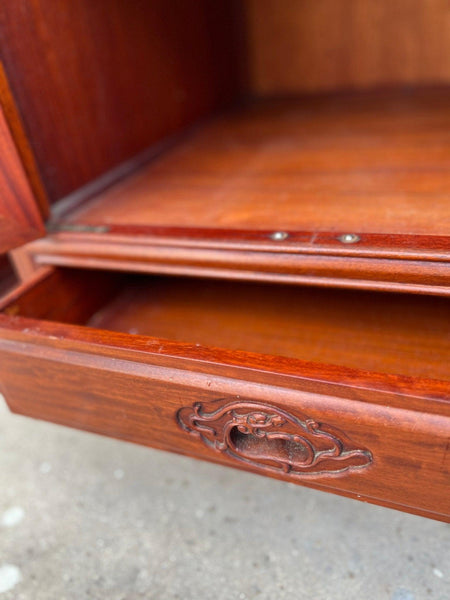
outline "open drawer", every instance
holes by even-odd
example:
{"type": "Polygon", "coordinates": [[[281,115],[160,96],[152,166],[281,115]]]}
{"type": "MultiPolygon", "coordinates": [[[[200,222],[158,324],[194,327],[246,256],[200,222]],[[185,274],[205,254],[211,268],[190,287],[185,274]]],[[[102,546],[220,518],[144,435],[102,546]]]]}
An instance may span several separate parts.
{"type": "Polygon", "coordinates": [[[450,357],[449,303],[445,298],[340,290],[330,293],[318,288],[141,276],[110,272],[52,269],[17,289],[3,300],[0,318],[0,388],[13,412],[196,457],[446,521],[450,520],[450,415],[448,366],[450,357]]]}

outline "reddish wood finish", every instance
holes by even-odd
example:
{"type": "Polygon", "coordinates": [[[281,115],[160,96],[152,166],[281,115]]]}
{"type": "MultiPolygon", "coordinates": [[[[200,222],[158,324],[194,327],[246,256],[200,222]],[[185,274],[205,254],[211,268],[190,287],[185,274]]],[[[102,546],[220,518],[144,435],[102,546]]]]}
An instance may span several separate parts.
{"type": "Polygon", "coordinates": [[[21,118],[14,100],[12,96],[8,81],[2,64],[0,61],[0,102],[11,133],[15,143],[17,151],[20,157],[36,202],[38,205],[43,218],[49,217],[49,210],[48,201],[46,195],[29,141],[26,136],[21,118]]]}
{"type": "MultiPolygon", "coordinates": [[[[339,253],[323,256],[303,252],[300,246],[297,253],[261,252],[259,248],[244,247],[237,250],[218,250],[202,247],[193,249],[191,243],[185,247],[177,241],[173,246],[169,243],[140,243],[136,240],[130,243],[130,238],[109,236],[95,237],[88,234],[51,236],[42,241],[34,242],[24,247],[24,251],[28,258],[27,263],[32,263],[36,267],[54,265],[116,270],[130,272],[155,273],[278,283],[304,284],[327,287],[354,288],[446,296],[450,295],[450,277],[448,260],[437,261],[409,260],[403,257],[392,259],[354,257],[339,253]]],[[[430,246],[433,240],[427,240],[430,246]]]]}
{"type": "Polygon", "coordinates": [[[9,290],[14,288],[17,284],[17,278],[15,274],[14,270],[7,256],[3,255],[5,256],[0,256],[0,297],[4,296],[9,290]]]}
{"type": "Polygon", "coordinates": [[[448,193],[450,170],[450,96],[447,91],[427,91],[412,93],[382,93],[319,97],[287,102],[260,103],[212,121],[126,179],[88,200],[60,211],[52,227],[53,235],[30,245],[26,251],[38,265],[52,264],[153,272],[351,287],[450,295],[450,197],[448,193]],[[356,234],[357,243],[342,243],[343,234],[356,234]],[[274,240],[270,236],[278,230],[287,234],[286,239],[274,240]]]}
{"type": "Polygon", "coordinates": [[[61,1],[57,5],[51,0],[26,1],[20,2],[3,2],[0,7],[1,57],[38,163],[49,198],[53,201],[64,196],[110,169],[140,153],[150,145],[231,100],[239,84],[239,69],[235,66],[234,31],[240,20],[236,15],[237,3],[232,0],[198,0],[194,2],[155,0],[61,1]]]}
{"type": "Polygon", "coordinates": [[[3,110],[0,107],[0,255],[31,240],[44,235],[44,229],[40,213],[36,203],[20,158],[9,129],[3,110]]]}
{"type": "MultiPolygon", "coordinates": [[[[0,71],[0,253],[20,245],[11,255],[22,283],[0,299],[0,388],[12,410],[30,416],[200,458],[450,522],[450,311],[446,298],[384,294],[123,275],[112,270],[311,284],[450,295],[450,168],[450,94],[448,90],[323,96],[290,101],[260,102],[206,121],[176,141],[173,135],[241,96],[247,56],[238,34],[243,3],[230,0],[167,3],[162,0],[112,1],[25,0],[0,6],[1,57],[8,79],[0,71]],[[43,233],[44,195],[31,150],[34,151],[51,202],[70,194],[53,209],[49,236],[23,245],[43,233]],[[55,269],[50,265],[86,266],[92,270],[55,269]],[[129,176],[131,169],[150,158],[147,164],[129,176]]],[[[292,26],[265,49],[266,19],[274,4],[248,0],[250,65],[255,90],[283,91],[288,66],[295,90],[300,76],[306,89],[398,81],[447,80],[448,59],[440,50],[446,25],[444,0],[426,0],[423,13],[401,7],[409,22],[393,24],[396,32],[425,21],[413,41],[442,60],[429,74],[430,56],[407,62],[402,41],[373,67],[373,41],[363,42],[373,14],[389,16],[393,9],[387,1],[318,3],[286,1],[272,21],[273,30],[291,14],[292,26]],[[333,79],[319,68],[328,52],[354,25],[332,20],[324,50],[280,62],[302,11],[310,36],[296,38],[293,48],[311,48],[323,25],[323,7],[356,18],[358,35],[348,46],[367,49],[346,62],[338,52],[331,60],[341,64],[333,79]],[[302,78],[303,60],[308,63],[313,79],[302,78]],[[344,69],[356,65],[349,78],[344,69]]],[[[375,48],[396,35],[382,27],[375,48]]],[[[0,273],[11,273],[0,257],[0,273]]]]}
{"type": "Polygon", "coordinates": [[[288,102],[261,102],[210,121],[132,176],[73,210],[63,219],[67,224],[201,228],[325,232],[365,234],[450,235],[450,163],[450,91],[424,91],[413,93],[388,93],[324,96],[288,102]]]}
{"type": "MultiPolygon", "coordinates": [[[[293,286],[278,286],[232,282],[206,281],[194,279],[141,277],[124,281],[124,289],[90,320],[90,325],[100,329],[133,333],[206,346],[268,354],[383,373],[442,379],[449,377],[450,351],[450,305],[448,299],[338,290],[333,291],[293,286]]],[[[28,308],[26,315],[33,316],[28,308]]]]}
{"type": "Polygon", "coordinates": [[[78,323],[83,324],[89,320],[96,311],[101,309],[122,287],[124,278],[116,274],[74,270],[61,270],[53,273],[53,269],[47,269],[43,272],[38,272],[31,278],[10,291],[0,302],[0,310],[4,308],[6,314],[13,316],[18,315],[28,315],[38,319],[50,320],[66,323],[78,323]]]}
{"type": "Polygon", "coordinates": [[[252,89],[259,94],[301,93],[307,91],[365,88],[383,85],[418,85],[450,82],[450,10],[447,0],[319,0],[245,0],[248,32],[248,67],[252,89]]]}
{"type": "Polygon", "coordinates": [[[373,456],[369,450],[355,446],[349,438],[341,431],[328,425],[317,422],[296,410],[296,415],[269,404],[238,399],[228,403],[213,403],[209,408],[198,402],[180,409],[177,413],[177,422],[184,431],[200,440],[205,446],[245,464],[262,468],[267,472],[288,475],[301,481],[309,476],[333,475],[365,468],[372,464],[373,456]]]}
{"type": "MultiPolygon", "coordinates": [[[[198,344],[169,341],[152,337],[110,332],[73,325],[35,320],[20,315],[36,312],[36,316],[42,315],[58,287],[65,289],[75,285],[80,274],[58,273],[40,282],[34,290],[25,285],[6,302],[8,311],[18,315],[0,315],[0,375],[2,390],[12,410],[31,416],[205,459],[427,516],[450,521],[450,498],[448,492],[450,473],[450,424],[449,381],[392,375],[249,352],[209,348],[198,344]],[[202,403],[202,411],[228,410],[230,403],[237,403],[237,413],[260,419],[264,411],[291,415],[295,427],[316,427],[342,441],[345,451],[362,452],[368,459],[362,468],[335,472],[335,462],[323,463],[319,472],[300,475],[298,469],[302,462],[300,440],[295,438],[296,472],[273,468],[285,451],[270,444],[268,459],[261,459],[261,446],[255,447],[255,439],[241,439],[234,434],[231,453],[207,444],[180,425],[179,411],[192,410],[196,402],[202,403]],[[236,450],[251,461],[235,459],[236,450]]],[[[83,320],[96,307],[83,305],[81,293],[71,318],[83,320]]],[[[276,421],[273,432],[277,437],[289,435],[281,421],[276,421]]],[[[326,442],[318,431],[317,445],[326,442]]]]}

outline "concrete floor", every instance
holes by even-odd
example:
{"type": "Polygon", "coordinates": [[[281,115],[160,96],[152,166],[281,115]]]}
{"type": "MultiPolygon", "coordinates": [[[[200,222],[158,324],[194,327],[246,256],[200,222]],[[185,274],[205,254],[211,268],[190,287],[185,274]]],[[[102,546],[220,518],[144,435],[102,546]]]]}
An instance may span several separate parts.
{"type": "Polygon", "coordinates": [[[277,599],[338,600],[450,600],[450,526],[269,479],[11,415],[0,402],[0,600],[182,599],[186,600],[277,599]]]}

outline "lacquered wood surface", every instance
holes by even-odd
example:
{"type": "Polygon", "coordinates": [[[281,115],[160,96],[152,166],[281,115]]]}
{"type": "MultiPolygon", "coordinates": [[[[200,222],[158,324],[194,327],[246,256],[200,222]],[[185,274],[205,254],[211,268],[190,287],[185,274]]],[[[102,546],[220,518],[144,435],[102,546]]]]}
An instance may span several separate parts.
{"type": "MultiPolygon", "coordinates": [[[[81,274],[59,273],[32,283],[25,284],[5,303],[8,314],[0,315],[0,387],[12,410],[27,415],[163,449],[174,451],[364,500],[447,521],[450,517],[448,440],[450,435],[449,382],[377,373],[268,355],[209,348],[198,344],[169,341],[147,336],[118,333],[23,317],[19,314],[32,310],[36,297],[40,298],[38,313],[44,314],[59,286],[69,289],[81,274]],[[325,431],[333,431],[353,447],[363,449],[368,459],[363,469],[339,472],[324,472],[304,476],[276,471],[263,464],[243,462],[205,444],[180,426],[177,416],[180,410],[192,408],[198,401],[210,410],[235,405],[287,412],[295,418],[310,419],[325,431]],[[21,309],[13,316],[15,305],[21,309]]],[[[71,318],[85,317],[81,294],[71,318]]]]}
{"type": "Polygon", "coordinates": [[[299,0],[245,0],[248,35],[248,68],[252,89],[260,94],[300,93],[306,91],[365,88],[383,85],[412,85],[450,82],[450,8],[446,0],[299,0]]]}
{"type": "Polygon", "coordinates": [[[31,240],[44,235],[44,229],[42,218],[21,159],[19,155],[9,127],[5,112],[0,107],[0,255],[31,240]]]}
{"type": "Polygon", "coordinates": [[[3,303],[7,314],[88,326],[104,330],[157,338],[190,344],[276,356],[373,372],[445,380],[450,379],[450,303],[448,299],[420,296],[337,290],[332,291],[309,288],[189,279],[122,275],[118,273],[60,269],[25,293],[19,289],[14,298],[4,298],[3,303]]]}
{"type": "Polygon", "coordinates": [[[440,379],[450,378],[450,302],[446,299],[336,290],[332,291],[300,287],[244,284],[173,278],[145,278],[128,284],[127,289],[91,320],[91,325],[99,328],[229,349],[270,354],[379,372],[440,379]]]}
{"type": "Polygon", "coordinates": [[[0,299],[0,310],[11,316],[21,315],[43,320],[70,323],[84,324],[99,310],[120,292],[124,285],[124,278],[119,274],[115,274],[91,271],[67,270],[60,270],[53,273],[50,268],[36,273],[0,299]]]}
{"type": "Polygon", "coordinates": [[[4,256],[0,256],[0,298],[5,295],[8,291],[17,285],[17,279],[10,261],[9,261],[7,255],[2,255],[4,256]]]}
{"type": "Polygon", "coordinates": [[[3,65],[0,60],[0,104],[2,108],[18,153],[21,160],[37,205],[38,205],[43,219],[49,218],[49,208],[48,201],[37,166],[35,158],[25,131],[24,126],[15,101],[13,97],[3,65]]]}
{"type": "Polygon", "coordinates": [[[239,62],[235,62],[234,31],[241,21],[236,16],[236,3],[229,0],[199,0],[194,2],[154,0],[139,0],[128,2],[121,0],[66,0],[56,3],[52,0],[2,2],[0,9],[1,55],[13,94],[24,122],[50,200],[55,201],[123,162],[133,158],[152,144],[228,102],[234,95],[239,79],[239,62]]]}
{"type": "MultiPolygon", "coordinates": [[[[450,272],[448,264],[448,237],[438,235],[436,244],[433,236],[426,236],[414,247],[417,237],[411,236],[409,242],[400,245],[396,235],[391,246],[391,236],[384,237],[385,246],[377,249],[370,245],[350,250],[332,234],[325,234],[326,245],[321,244],[322,236],[312,236],[313,242],[298,245],[271,243],[271,250],[267,246],[267,235],[262,243],[248,243],[236,240],[236,236],[226,231],[222,231],[219,239],[207,230],[205,237],[190,237],[191,230],[185,229],[175,239],[172,231],[145,229],[137,233],[134,227],[118,233],[69,232],[54,234],[26,245],[21,250],[21,262],[34,268],[51,265],[92,268],[141,273],[198,276],[212,278],[313,285],[331,288],[339,287],[402,292],[446,296],[450,296],[450,272]]],[[[252,237],[247,231],[242,238],[252,237]]]]}
{"type": "Polygon", "coordinates": [[[61,205],[50,226],[50,236],[23,249],[34,263],[158,273],[348,287],[443,295],[450,295],[450,109],[450,92],[443,90],[319,96],[288,101],[256,103],[211,120],[127,178],[86,200],[61,205]],[[346,234],[356,241],[345,244],[346,234]],[[281,231],[281,239],[272,236],[281,231]]]}
{"type": "MultiPolygon", "coordinates": [[[[38,320],[43,331],[59,327],[61,332],[58,339],[71,338],[71,333],[76,330],[61,324],[82,325],[84,339],[107,346],[110,339],[127,340],[127,344],[140,352],[150,351],[159,354],[162,349],[167,356],[183,358],[194,363],[188,368],[205,373],[205,363],[208,371],[220,376],[221,371],[214,366],[223,363],[247,369],[245,377],[252,380],[252,373],[272,365],[279,374],[285,376],[285,385],[295,385],[290,379],[293,375],[299,376],[305,386],[311,381],[313,388],[307,387],[308,391],[318,390],[325,393],[378,403],[383,403],[383,393],[389,393],[391,406],[403,408],[406,397],[408,407],[412,410],[422,410],[421,398],[428,400],[427,411],[440,413],[448,405],[448,381],[391,375],[329,364],[295,360],[287,357],[218,348],[208,348],[197,343],[174,341],[135,334],[114,332],[110,330],[91,329],[94,322],[116,317],[116,301],[129,289],[139,289],[139,282],[149,284],[148,277],[140,278],[113,272],[101,272],[78,269],[59,269],[48,268],[22,283],[0,300],[0,310],[8,316],[38,320]],[[54,296],[63,300],[56,304],[50,301],[54,296]],[[301,372],[297,368],[301,362],[301,372]],[[94,281],[100,284],[97,288],[94,281]],[[325,387],[319,382],[324,381],[325,387]]],[[[14,330],[20,327],[20,320],[3,321],[14,330]]],[[[153,281],[164,280],[156,277],[153,281]]],[[[271,383],[270,377],[264,382],[271,383]]]]}
{"type": "Polygon", "coordinates": [[[263,102],[214,120],[127,179],[84,204],[65,218],[68,223],[99,225],[136,225],[257,230],[264,229],[295,231],[446,235],[450,233],[450,95],[448,91],[322,96],[289,102],[263,102]]]}
{"type": "MultiPolygon", "coordinates": [[[[12,410],[22,414],[208,460],[439,519],[450,521],[449,305],[446,299],[176,279],[123,277],[112,270],[153,272],[375,288],[442,294],[450,293],[449,258],[449,92],[438,90],[415,93],[323,98],[258,104],[212,120],[160,155],[139,171],[112,188],[89,199],[81,190],[81,203],[73,213],[59,212],[50,236],[19,250],[20,273],[30,277],[0,301],[0,388],[12,410]],[[241,461],[215,443],[208,445],[179,418],[199,408],[211,413],[229,410],[235,420],[243,409],[259,428],[265,411],[275,414],[279,428],[286,413],[299,431],[335,443],[320,470],[302,472],[301,456],[307,446],[275,430],[276,443],[263,448],[264,461],[241,461]],[[58,263],[111,269],[107,272],[52,270],[47,265],[58,263]],[[274,459],[283,457],[286,450],[295,457],[296,471],[273,469],[274,459]],[[342,470],[348,449],[360,462],[342,470]],[[270,236],[277,230],[289,232],[279,240],[270,236]],[[346,244],[345,233],[356,236],[355,244],[346,244]]],[[[0,9],[1,51],[19,112],[9,115],[18,124],[22,117],[52,201],[62,197],[126,160],[116,173],[124,175],[137,153],[231,100],[239,84],[235,64],[233,2],[166,3],[62,2],[58,7],[46,0],[6,5],[0,9]]],[[[11,140],[2,133],[4,186],[0,209],[6,208],[6,250],[43,230],[21,162],[32,154],[17,154],[11,140]]],[[[260,431],[248,438],[245,420],[233,444],[253,457],[261,450],[260,431]]],[[[397,65],[408,71],[400,40],[397,65]]],[[[424,40],[436,28],[424,25],[424,40]]],[[[222,430],[212,430],[217,442],[222,430]]]]}

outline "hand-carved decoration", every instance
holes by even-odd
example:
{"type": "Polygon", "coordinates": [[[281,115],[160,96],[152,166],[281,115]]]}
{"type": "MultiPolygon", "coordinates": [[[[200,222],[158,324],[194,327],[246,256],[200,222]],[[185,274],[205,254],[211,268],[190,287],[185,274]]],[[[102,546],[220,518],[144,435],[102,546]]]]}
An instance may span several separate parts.
{"type": "Polygon", "coordinates": [[[295,478],[302,478],[306,476],[331,475],[368,466],[372,461],[372,456],[369,450],[354,445],[345,434],[333,427],[313,420],[304,415],[295,416],[279,408],[264,403],[239,400],[222,405],[209,413],[201,402],[181,409],[177,412],[177,420],[182,429],[191,434],[200,438],[205,445],[232,458],[269,471],[288,474],[295,478]]]}

